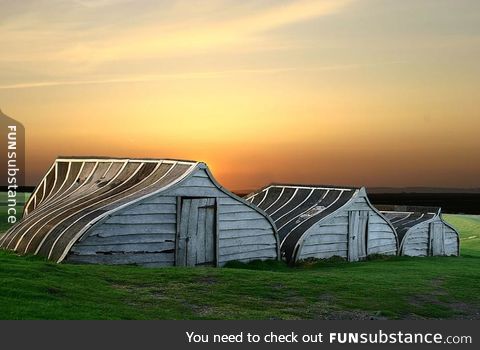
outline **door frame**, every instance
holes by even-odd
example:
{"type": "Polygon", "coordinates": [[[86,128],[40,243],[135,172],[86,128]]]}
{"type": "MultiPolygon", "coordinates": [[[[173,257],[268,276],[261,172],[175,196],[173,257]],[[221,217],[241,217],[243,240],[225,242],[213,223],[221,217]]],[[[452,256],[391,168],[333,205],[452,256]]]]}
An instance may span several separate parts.
{"type": "Polygon", "coordinates": [[[214,210],[214,221],[215,219],[214,228],[214,260],[215,258],[214,266],[217,267],[219,266],[219,248],[219,222],[218,197],[212,196],[176,196],[176,224],[175,243],[174,258],[175,266],[177,266],[177,259],[178,245],[180,233],[181,215],[182,206],[183,200],[187,199],[215,199],[214,210]]]}
{"type": "Polygon", "coordinates": [[[442,222],[434,222],[436,221],[429,223],[429,254],[426,256],[444,256],[445,254],[445,230],[442,222]],[[441,243],[440,255],[434,255],[435,243],[435,239],[440,239],[441,243]],[[436,231],[436,227],[440,228],[439,232],[436,231]],[[436,237],[439,236],[439,233],[441,237],[436,237]]]}
{"type": "MultiPolygon", "coordinates": [[[[364,260],[368,257],[368,235],[370,216],[370,211],[361,209],[360,210],[355,209],[351,210],[347,210],[348,225],[347,226],[347,262],[356,262],[364,260]],[[365,251],[365,256],[360,256],[358,249],[357,248],[356,260],[350,260],[351,244],[351,236],[352,230],[350,216],[353,212],[358,212],[358,220],[362,219],[361,218],[362,212],[366,212],[365,224],[364,241],[362,244],[363,248],[365,251]]],[[[358,239],[359,231],[356,234],[356,239],[358,239]]],[[[357,247],[361,246],[357,242],[357,247]]]]}

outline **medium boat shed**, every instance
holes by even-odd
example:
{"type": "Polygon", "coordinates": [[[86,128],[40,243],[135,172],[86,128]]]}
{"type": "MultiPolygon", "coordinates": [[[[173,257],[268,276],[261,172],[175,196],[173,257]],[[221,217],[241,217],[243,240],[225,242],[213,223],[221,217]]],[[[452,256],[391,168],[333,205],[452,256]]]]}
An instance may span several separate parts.
{"type": "Polygon", "coordinates": [[[133,264],[147,266],[188,266],[207,265],[220,266],[234,260],[246,262],[259,259],[278,259],[279,242],[274,223],[263,211],[220,186],[213,177],[205,163],[191,161],[160,159],[128,159],[89,157],[60,157],[55,162],[32,194],[25,206],[24,217],[0,239],[0,246],[24,254],[40,255],[56,262],[66,261],[84,263],[121,264],[133,264]]]}
{"type": "Polygon", "coordinates": [[[290,262],[312,258],[322,259],[339,256],[351,261],[365,259],[367,255],[378,254],[396,255],[398,244],[394,228],[378,210],[372,206],[368,199],[365,188],[350,188],[338,187],[272,184],[251,194],[247,195],[246,199],[266,212],[276,224],[281,243],[281,256],[290,262]]]}
{"type": "Polygon", "coordinates": [[[382,212],[382,214],[388,218],[396,230],[400,242],[399,255],[418,256],[459,256],[459,236],[457,231],[443,220],[440,208],[417,207],[407,206],[377,206],[382,212]]]}

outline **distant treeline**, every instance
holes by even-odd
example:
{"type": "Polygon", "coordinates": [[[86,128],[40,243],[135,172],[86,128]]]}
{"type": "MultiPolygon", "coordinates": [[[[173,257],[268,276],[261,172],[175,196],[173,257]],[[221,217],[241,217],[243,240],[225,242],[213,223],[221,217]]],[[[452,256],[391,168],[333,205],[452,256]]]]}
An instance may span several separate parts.
{"type": "Polygon", "coordinates": [[[441,207],[443,213],[450,213],[455,214],[459,213],[468,214],[480,214],[480,193],[369,193],[369,198],[373,205],[401,205],[416,206],[441,207]]]}
{"type": "MultiPolygon", "coordinates": [[[[416,206],[437,207],[441,207],[443,213],[461,214],[480,214],[480,193],[477,192],[473,193],[422,193],[407,192],[387,193],[382,193],[368,192],[368,196],[373,205],[397,205],[416,206]]],[[[236,191],[235,193],[242,197],[251,192],[247,191],[236,191]]]]}
{"type": "MultiPolygon", "coordinates": [[[[437,207],[441,207],[443,213],[450,213],[455,214],[459,213],[468,214],[475,214],[480,215],[480,193],[413,193],[409,192],[395,193],[373,193],[369,192],[369,198],[373,205],[397,205],[416,206],[437,207]]],[[[17,192],[25,192],[29,193],[34,190],[35,186],[22,186],[17,189],[17,192]]],[[[249,193],[245,191],[236,191],[236,194],[242,197],[249,193]]],[[[7,192],[7,186],[0,186],[0,192],[7,192]]]]}
{"type": "MultiPolygon", "coordinates": [[[[24,192],[31,193],[36,188],[33,186],[17,186],[19,187],[15,190],[18,192],[24,192]]],[[[4,192],[8,191],[8,187],[6,186],[0,186],[0,192],[4,192]]]]}

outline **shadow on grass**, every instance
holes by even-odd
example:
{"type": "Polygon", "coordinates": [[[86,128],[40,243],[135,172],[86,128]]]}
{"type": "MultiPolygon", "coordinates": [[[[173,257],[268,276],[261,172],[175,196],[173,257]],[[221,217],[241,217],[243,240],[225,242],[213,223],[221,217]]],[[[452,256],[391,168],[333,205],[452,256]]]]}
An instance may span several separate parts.
{"type": "Polygon", "coordinates": [[[344,258],[336,256],[326,259],[317,259],[311,258],[300,261],[294,264],[289,264],[284,261],[272,260],[257,260],[246,263],[235,261],[230,262],[225,265],[226,268],[244,269],[253,270],[285,272],[290,272],[301,269],[303,270],[316,269],[329,268],[333,267],[338,268],[347,267],[351,267],[355,264],[362,264],[365,262],[382,261],[394,261],[405,260],[404,257],[381,255],[377,254],[368,257],[364,260],[356,263],[349,262],[344,258]]]}

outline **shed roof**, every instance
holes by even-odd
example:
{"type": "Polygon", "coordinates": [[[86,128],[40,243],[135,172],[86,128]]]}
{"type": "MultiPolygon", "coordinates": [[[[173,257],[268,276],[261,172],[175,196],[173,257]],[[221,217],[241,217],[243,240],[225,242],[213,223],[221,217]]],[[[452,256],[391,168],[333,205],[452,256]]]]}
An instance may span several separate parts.
{"type": "Polygon", "coordinates": [[[391,223],[395,229],[397,233],[399,241],[402,242],[403,239],[408,231],[415,226],[420,224],[425,223],[433,219],[437,216],[439,212],[439,208],[426,208],[416,207],[411,209],[416,209],[416,211],[400,211],[388,210],[390,211],[382,210],[381,212],[391,223]]]}
{"type": "Polygon", "coordinates": [[[317,185],[272,184],[246,196],[246,199],[264,210],[272,219],[275,223],[277,228],[281,243],[281,248],[289,260],[292,256],[297,242],[308,229],[349,202],[359,190],[358,188],[348,187],[340,187],[317,185]]]}
{"type": "Polygon", "coordinates": [[[56,160],[25,205],[26,213],[23,219],[9,230],[0,240],[0,247],[12,249],[21,253],[39,254],[60,262],[71,247],[89,227],[112,212],[155,193],[166,190],[186,177],[201,163],[181,160],[115,158],[98,157],[61,157],[56,160]]]}
{"type": "Polygon", "coordinates": [[[401,205],[375,205],[376,208],[381,211],[390,212],[408,212],[429,213],[438,213],[441,211],[441,207],[427,206],[423,206],[401,205]]]}

